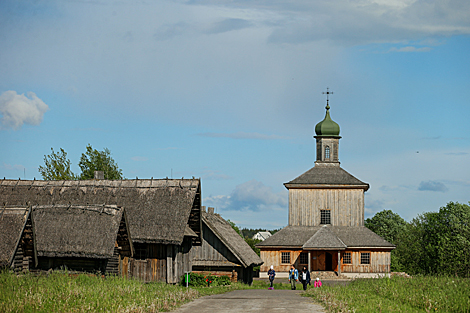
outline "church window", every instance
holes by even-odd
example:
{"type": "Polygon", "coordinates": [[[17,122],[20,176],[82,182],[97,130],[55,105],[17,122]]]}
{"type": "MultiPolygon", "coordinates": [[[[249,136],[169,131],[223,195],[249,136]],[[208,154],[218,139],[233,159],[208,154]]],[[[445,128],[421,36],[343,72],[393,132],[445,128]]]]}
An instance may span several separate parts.
{"type": "Polygon", "coordinates": [[[302,254],[301,252],[299,259],[299,263],[303,265],[304,264],[308,264],[308,253],[303,252],[302,254]]]}
{"type": "Polygon", "coordinates": [[[281,263],[284,264],[288,264],[292,263],[290,261],[290,252],[281,252],[281,263]]]}
{"type": "Polygon", "coordinates": [[[352,264],[351,253],[352,252],[345,252],[343,255],[343,264],[352,264]]]}
{"type": "Polygon", "coordinates": [[[327,146],[325,148],[325,159],[330,159],[330,148],[331,147],[327,146]]]}
{"type": "Polygon", "coordinates": [[[320,224],[331,224],[331,221],[330,210],[320,210],[320,217],[321,219],[320,224]]]}
{"type": "Polygon", "coordinates": [[[367,253],[361,253],[361,264],[365,265],[370,264],[370,252],[365,252],[367,253]]]}

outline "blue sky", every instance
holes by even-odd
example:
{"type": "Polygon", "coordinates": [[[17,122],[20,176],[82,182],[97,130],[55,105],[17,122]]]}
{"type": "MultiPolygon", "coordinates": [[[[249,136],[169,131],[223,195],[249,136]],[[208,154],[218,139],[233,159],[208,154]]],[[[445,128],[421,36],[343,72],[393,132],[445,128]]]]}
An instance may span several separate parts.
{"type": "Polygon", "coordinates": [[[371,186],[365,197],[367,218],[384,209],[390,209],[409,221],[422,212],[435,211],[450,201],[468,203],[470,187],[470,36],[470,2],[463,0],[436,1],[432,0],[286,1],[21,1],[3,0],[0,4],[0,178],[40,178],[37,168],[51,148],[67,150],[74,172],[79,172],[78,161],[88,143],[100,150],[107,147],[127,178],[201,177],[204,206],[216,206],[217,213],[243,227],[279,228],[287,224],[288,193],[283,185],[311,168],[315,159],[314,126],[325,117],[325,96],[321,94],[328,87],[335,93],[330,97],[331,117],[341,126],[340,159],[342,167],[371,186]]]}

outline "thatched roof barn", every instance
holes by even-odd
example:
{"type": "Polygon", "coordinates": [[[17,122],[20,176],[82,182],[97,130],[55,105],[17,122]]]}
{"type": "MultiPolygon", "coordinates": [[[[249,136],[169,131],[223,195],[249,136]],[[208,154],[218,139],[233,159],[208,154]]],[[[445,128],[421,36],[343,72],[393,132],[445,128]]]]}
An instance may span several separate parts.
{"type": "Polygon", "coordinates": [[[201,236],[201,225],[199,209],[197,203],[200,192],[200,181],[196,179],[162,179],[158,180],[152,179],[118,180],[114,181],[106,180],[63,181],[17,180],[0,180],[0,207],[15,205],[52,205],[57,204],[70,205],[86,205],[90,204],[115,205],[125,208],[129,219],[130,231],[133,236],[133,242],[142,243],[182,244],[185,229],[187,224],[198,236],[195,241],[201,236]]]}
{"type": "Polygon", "coordinates": [[[26,221],[29,214],[29,210],[25,208],[15,208],[17,207],[7,208],[0,208],[0,267],[8,267],[12,266],[14,260],[15,252],[26,224],[26,221]]]}
{"type": "Polygon", "coordinates": [[[107,259],[113,257],[116,241],[122,241],[117,244],[126,248],[128,257],[132,255],[132,249],[131,236],[127,227],[127,217],[124,209],[115,205],[91,206],[53,205],[46,205],[42,206],[33,206],[31,215],[34,235],[35,250],[38,257],[73,257],[99,259],[107,259]],[[120,226],[122,226],[121,234],[118,234],[120,230],[120,226]]]}
{"type": "Polygon", "coordinates": [[[237,232],[233,229],[231,225],[218,214],[213,213],[213,208],[209,208],[209,212],[202,211],[203,231],[203,244],[199,247],[193,247],[193,270],[200,271],[208,270],[220,274],[231,276],[236,272],[237,276],[232,279],[244,282],[251,283],[253,278],[253,267],[264,263],[260,258],[237,232]]]}
{"type": "MultiPolygon", "coordinates": [[[[163,280],[174,284],[184,272],[191,269],[191,261],[190,254],[191,246],[201,244],[202,240],[201,201],[201,192],[200,179],[192,179],[152,179],[118,180],[54,181],[22,180],[0,180],[0,207],[13,206],[31,206],[36,207],[61,205],[78,207],[83,206],[115,206],[124,208],[127,215],[126,219],[135,249],[135,254],[132,258],[126,257],[119,259],[119,270],[122,275],[140,278],[146,281],[163,280]]],[[[95,241],[98,250],[90,250],[91,246],[84,246],[80,253],[98,255],[106,249],[95,241]]],[[[96,241],[105,234],[96,233],[96,241]]],[[[50,252],[58,255],[64,251],[50,252]]]]}

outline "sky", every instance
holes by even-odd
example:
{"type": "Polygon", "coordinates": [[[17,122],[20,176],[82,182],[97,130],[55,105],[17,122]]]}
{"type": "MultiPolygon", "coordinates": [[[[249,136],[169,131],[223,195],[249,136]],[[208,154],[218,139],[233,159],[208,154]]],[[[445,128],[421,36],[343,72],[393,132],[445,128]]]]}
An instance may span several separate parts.
{"type": "Polygon", "coordinates": [[[63,148],[70,159],[73,171],[79,174],[78,160],[88,144],[99,151],[108,148],[126,178],[201,178],[203,205],[215,207],[217,213],[243,227],[272,229],[286,226],[288,221],[288,193],[283,184],[312,168],[315,160],[314,126],[325,117],[326,89],[333,92],[329,99],[331,118],[341,126],[339,158],[343,168],[371,186],[365,195],[365,218],[384,210],[391,210],[408,221],[425,212],[437,211],[451,201],[468,204],[470,190],[470,2],[466,0],[322,0],[314,1],[296,0],[116,1],[96,0],[27,1],[1,0],[0,8],[0,176],[12,179],[41,179],[37,166],[44,164],[44,156],[63,148]]]}

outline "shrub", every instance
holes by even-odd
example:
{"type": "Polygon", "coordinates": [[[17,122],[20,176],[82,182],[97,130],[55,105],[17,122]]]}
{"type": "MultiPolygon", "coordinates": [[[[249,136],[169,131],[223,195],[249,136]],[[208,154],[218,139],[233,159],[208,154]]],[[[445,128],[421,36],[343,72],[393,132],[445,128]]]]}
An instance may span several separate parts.
{"type": "MultiPolygon", "coordinates": [[[[191,272],[190,275],[190,281],[188,285],[193,287],[216,286],[220,286],[231,285],[230,277],[226,276],[218,276],[207,274],[203,274],[191,272]]],[[[185,274],[180,278],[181,285],[186,286],[185,278],[185,274]]]]}

